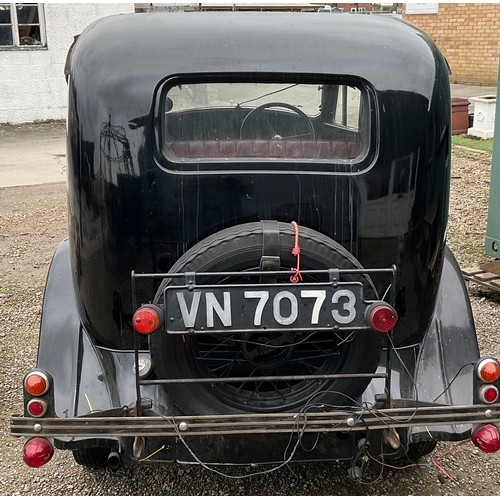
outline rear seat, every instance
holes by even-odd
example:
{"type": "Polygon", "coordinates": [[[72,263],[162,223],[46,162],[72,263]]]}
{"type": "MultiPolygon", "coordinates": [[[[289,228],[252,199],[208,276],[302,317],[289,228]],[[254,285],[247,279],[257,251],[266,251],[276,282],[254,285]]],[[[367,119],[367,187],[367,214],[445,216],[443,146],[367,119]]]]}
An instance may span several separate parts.
{"type": "Polygon", "coordinates": [[[179,158],[198,159],[219,158],[291,158],[314,159],[354,159],[360,155],[362,148],[359,142],[319,140],[248,140],[239,140],[181,141],[170,141],[166,143],[167,149],[179,158]]]}

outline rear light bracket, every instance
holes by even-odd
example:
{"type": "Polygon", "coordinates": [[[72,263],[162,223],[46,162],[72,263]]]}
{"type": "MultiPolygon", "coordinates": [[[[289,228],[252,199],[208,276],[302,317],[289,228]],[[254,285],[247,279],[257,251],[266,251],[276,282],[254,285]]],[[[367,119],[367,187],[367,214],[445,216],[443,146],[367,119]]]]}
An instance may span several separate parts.
{"type": "Polygon", "coordinates": [[[33,400],[42,401],[46,406],[46,410],[43,414],[43,417],[55,417],[54,386],[54,382],[52,376],[44,370],[39,368],[35,368],[28,371],[25,378],[34,373],[41,374],[46,378],[48,387],[46,391],[40,396],[34,396],[27,392],[23,382],[24,416],[27,417],[40,419],[40,417],[34,417],[28,412],[27,405],[33,400]]]}

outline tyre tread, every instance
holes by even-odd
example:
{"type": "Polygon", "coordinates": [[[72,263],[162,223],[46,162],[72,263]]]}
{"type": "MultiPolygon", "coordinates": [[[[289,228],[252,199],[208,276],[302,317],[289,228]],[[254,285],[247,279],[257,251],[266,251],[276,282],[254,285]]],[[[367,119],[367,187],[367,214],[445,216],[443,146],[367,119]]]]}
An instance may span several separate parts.
{"type": "Polygon", "coordinates": [[[99,469],[108,468],[107,460],[110,450],[107,448],[92,447],[94,448],[85,448],[73,450],[73,455],[74,459],[78,464],[88,468],[99,469]]]}
{"type": "MultiPolygon", "coordinates": [[[[169,273],[216,271],[232,271],[252,268],[260,259],[263,235],[261,223],[248,223],[223,230],[208,237],[192,247],[170,269],[169,273]]],[[[368,276],[363,274],[363,267],[345,248],[330,238],[314,230],[301,226],[299,240],[301,251],[302,270],[309,269],[347,268],[360,270],[359,274],[346,275],[346,279],[364,283],[364,296],[368,299],[377,299],[377,294],[374,285],[368,276]]],[[[176,378],[193,378],[193,373],[184,365],[186,358],[185,344],[174,336],[165,335],[159,332],[150,336],[150,349],[157,376],[161,379],[176,378]]],[[[192,385],[181,389],[172,385],[168,390],[176,405],[187,414],[221,414],[241,411],[214,398],[200,388],[192,385]]],[[[382,336],[371,331],[364,331],[353,340],[346,359],[346,371],[353,373],[375,371],[380,360],[382,336]]],[[[336,380],[335,387],[330,386],[331,390],[325,390],[319,393],[322,400],[336,404],[352,404],[352,400],[362,394],[368,383],[368,379],[336,380]]],[[[280,255],[283,267],[289,268],[294,265],[295,259],[291,253],[294,243],[295,232],[291,224],[279,223],[280,239],[280,255]]],[[[163,291],[166,285],[183,285],[183,279],[164,279],[156,293],[154,301],[159,304],[163,299],[163,291]]],[[[286,405],[290,411],[295,411],[301,407],[286,405]]],[[[203,282],[201,277],[198,283],[203,282]]]]}

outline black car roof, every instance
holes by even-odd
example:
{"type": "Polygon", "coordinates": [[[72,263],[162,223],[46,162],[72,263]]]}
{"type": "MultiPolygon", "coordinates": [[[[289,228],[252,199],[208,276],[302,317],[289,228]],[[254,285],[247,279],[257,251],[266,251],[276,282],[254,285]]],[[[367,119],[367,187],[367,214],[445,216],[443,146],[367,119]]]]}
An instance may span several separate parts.
{"type": "Polygon", "coordinates": [[[163,13],[129,14],[106,17],[95,22],[86,29],[75,45],[72,57],[73,78],[99,78],[99,84],[112,80],[115,85],[122,79],[140,83],[150,90],[161,80],[172,75],[200,73],[258,72],[352,75],[366,79],[378,90],[406,90],[419,93],[429,98],[434,84],[436,68],[435,57],[442,57],[431,39],[417,28],[403,21],[389,17],[345,14],[285,13],[199,12],[193,13],[163,13]]]}

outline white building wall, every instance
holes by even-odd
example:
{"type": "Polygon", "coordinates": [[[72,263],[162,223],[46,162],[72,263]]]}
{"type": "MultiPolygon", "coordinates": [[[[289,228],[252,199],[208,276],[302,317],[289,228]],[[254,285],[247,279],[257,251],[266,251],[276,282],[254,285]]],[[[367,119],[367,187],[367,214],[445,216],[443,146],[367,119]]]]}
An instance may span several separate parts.
{"type": "Polygon", "coordinates": [[[68,50],[73,41],[73,36],[79,34],[92,22],[100,18],[113,14],[134,12],[134,3],[93,4],[87,3],[58,3],[43,5],[46,28],[47,49],[35,49],[31,48],[0,50],[0,123],[21,123],[35,121],[66,119],[67,109],[67,87],[64,75],[64,68],[68,50]]]}

